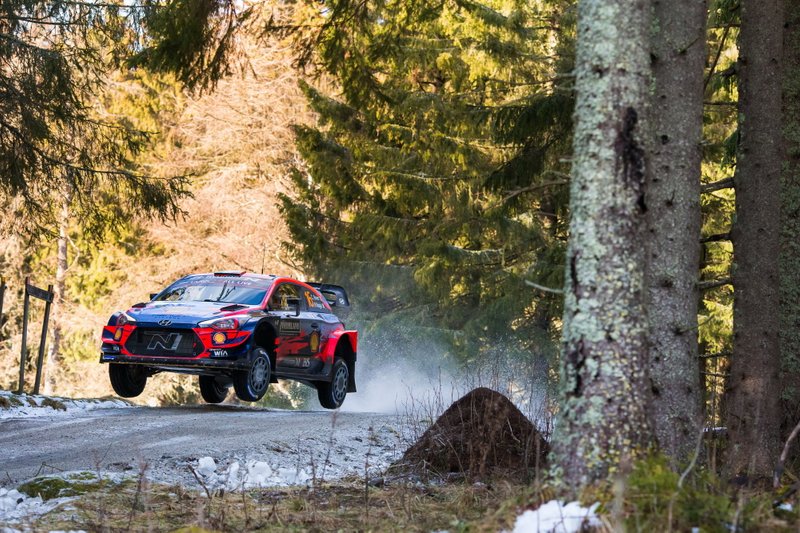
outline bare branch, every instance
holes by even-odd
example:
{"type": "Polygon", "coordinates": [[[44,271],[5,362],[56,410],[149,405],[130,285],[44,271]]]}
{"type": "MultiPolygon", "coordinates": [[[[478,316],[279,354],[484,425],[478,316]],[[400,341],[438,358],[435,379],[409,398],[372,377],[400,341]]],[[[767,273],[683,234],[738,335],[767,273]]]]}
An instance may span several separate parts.
{"type": "Polygon", "coordinates": [[[562,294],[565,292],[561,289],[555,289],[544,286],[536,283],[529,280],[525,280],[525,284],[529,286],[537,289],[544,292],[555,294],[562,294]]]}
{"type": "Polygon", "coordinates": [[[698,355],[698,358],[703,359],[708,359],[726,357],[730,357],[733,353],[729,351],[724,351],[722,352],[706,354],[702,354],[698,355]]]}
{"type": "Polygon", "coordinates": [[[729,188],[734,188],[734,183],[733,178],[727,178],[714,182],[701,185],[701,194],[705,194],[724,189],[729,188]]]}
{"type": "Polygon", "coordinates": [[[698,290],[702,292],[715,288],[732,284],[731,278],[723,278],[718,280],[702,281],[697,284],[698,290]]]}
{"type": "Polygon", "coordinates": [[[773,482],[773,488],[779,488],[780,479],[783,473],[785,462],[792,442],[800,432],[800,423],[799,421],[788,438],[781,453],[779,461],[775,468],[773,482]]]}
{"type": "Polygon", "coordinates": [[[726,233],[715,234],[704,237],[700,239],[700,243],[706,243],[713,242],[726,241],[730,240],[730,232],[724,232],[726,233]]]}
{"type": "Polygon", "coordinates": [[[717,50],[713,61],[711,67],[705,80],[704,79],[703,92],[705,92],[711,79],[714,74],[719,61],[727,39],[728,35],[730,31],[730,26],[725,26],[720,40],[720,44],[717,50]]]}

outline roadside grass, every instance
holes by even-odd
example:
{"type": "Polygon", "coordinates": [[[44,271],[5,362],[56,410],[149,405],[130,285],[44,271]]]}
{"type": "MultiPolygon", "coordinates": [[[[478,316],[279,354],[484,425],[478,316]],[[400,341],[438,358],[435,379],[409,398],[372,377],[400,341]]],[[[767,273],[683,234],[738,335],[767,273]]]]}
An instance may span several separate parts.
{"type": "Polygon", "coordinates": [[[32,530],[142,531],[199,531],[438,531],[497,531],[513,527],[516,510],[534,497],[533,487],[501,482],[494,484],[451,483],[436,485],[409,483],[378,487],[366,485],[363,480],[355,478],[308,488],[258,489],[207,494],[177,486],[150,484],[142,478],[88,492],[61,508],[26,524],[32,530]]]}

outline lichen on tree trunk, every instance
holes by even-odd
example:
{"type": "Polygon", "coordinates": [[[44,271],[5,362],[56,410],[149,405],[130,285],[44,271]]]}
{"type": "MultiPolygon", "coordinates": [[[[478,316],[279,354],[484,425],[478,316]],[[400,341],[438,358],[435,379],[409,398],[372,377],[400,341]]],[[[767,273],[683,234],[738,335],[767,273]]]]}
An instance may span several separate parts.
{"type": "Polygon", "coordinates": [[[570,239],[567,252],[560,418],[556,427],[553,462],[557,475],[569,486],[575,487],[611,476],[644,451],[652,440],[646,414],[649,397],[646,357],[647,324],[643,306],[644,288],[645,147],[643,130],[650,79],[649,39],[650,31],[650,2],[643,0],[586,0],[579,2],[576,68],[576,120],[570,206],[570,239]]]}
{"type": "Polygon", "coordinates": [[[653,131],[647,183],[647,308],[650,325],[650,375],[654,397],[651,417],[661,450],[677,463],[687,461],[694,450],[702,423],[697,334],[698,291],[696,283],[700,260],[700,192],[704,62],[706,53],[705,38],[707,7],[704,0],[654,1],[653,68],[655,87],[652,99],[653,131]]]}

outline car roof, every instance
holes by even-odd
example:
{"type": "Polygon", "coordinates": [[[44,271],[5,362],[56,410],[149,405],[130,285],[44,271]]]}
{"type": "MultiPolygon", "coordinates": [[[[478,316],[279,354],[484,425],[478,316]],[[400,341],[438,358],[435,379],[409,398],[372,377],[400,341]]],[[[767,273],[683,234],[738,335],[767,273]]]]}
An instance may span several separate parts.
{"type": "Polygon", "coordinates": [[[244,279],[262,282],[257,284],[267,289],[275,279],[279,278],[274,275],[269,275],[249,273],[229,272],[225,272],[215,272],[195,273],[184,276],[178,279],[174,283],[184,282],[182,283],[212,279],[226,280],[224,279],[244,279]]]}

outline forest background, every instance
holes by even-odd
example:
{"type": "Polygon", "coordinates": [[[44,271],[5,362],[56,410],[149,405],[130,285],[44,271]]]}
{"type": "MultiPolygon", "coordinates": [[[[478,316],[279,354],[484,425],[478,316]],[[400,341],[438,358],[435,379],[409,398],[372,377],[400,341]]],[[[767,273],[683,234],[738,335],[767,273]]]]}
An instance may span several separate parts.
{"type": "MultiPolygon", "coordinates": [[[[173,2],[98,8],[65,2],[40,3],[3,2],[3,40],[3,116],[17,119],[0,122],[4,212],[0,268],[10,287],[0,331],[0,374],[3,386],[14,388],[20,336],[22,278],[29,275],[41,286],[55,279],[57,299],[46,374],[48,391],[68,395],[99,395],[111,392],[97,359],[97,335],[107,316],[186,273],[235,267],[339,283],[349,288],[359,313],[350,320],[362,333],[366,372],[401,361],[425,375],[442,368],[471,384],[482,383],[506,390],[520,402],[553,413],[556,404],[546,401],[558,381],[568,229],[575,103],[576,4],[558,0],[334,3],[321,10],[302,3],[173,2]],[[39,17],[55,17],[59,31],[41,31],[24,10],[39,17]],[[31,67],[48,68],[66,85],[50,84],[31,67]],[[165,22],[170,18],[198,22],[192,33],[165,22]],[[61,51],[61,60],[38,52],[47,47],[61,51]],[[197,52],[200,41],[213,41],[211,51],[197,52]]],[[[698,275],[689,282],[697,294],[697,352],[691,370],[701,385],[705,425],[722,423],[722,396],[734,347],[731,226],[736,205],[733,184],[739,146],[739,34],[742,12],[739,2],[719,0],[703,9],[702,56],[702,146],[698,275]]],[[[195,400],[194,386],[184,378],[165,377],[143,400],[162,404],[195,400]]],[[[299,405],[304,401],[299,388],[272,392],[272,404],[299,405]]]]}

